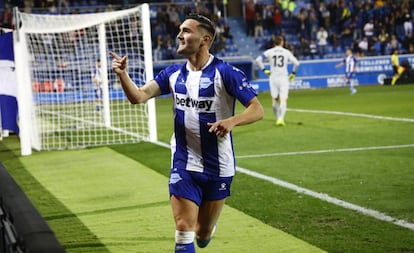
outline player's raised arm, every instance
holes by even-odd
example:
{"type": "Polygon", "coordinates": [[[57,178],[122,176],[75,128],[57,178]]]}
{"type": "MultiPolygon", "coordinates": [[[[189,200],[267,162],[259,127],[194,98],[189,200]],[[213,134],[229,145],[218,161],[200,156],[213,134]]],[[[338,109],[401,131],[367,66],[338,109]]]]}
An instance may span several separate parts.
{"type": "Polygon", "coordinates": [[[118,76],[120,80],[123,89],[129,101],[133,104],[141,103],[145,103],[149,99],[157,96],[161,94],[161,91],[157,83],[153,79],[141,87],[137,87],[136,85],[130,77],[127,71],[127,56],[122,57],[111,51],[108,53],[113,57],[112,64],[112,69],[118,76]]]}

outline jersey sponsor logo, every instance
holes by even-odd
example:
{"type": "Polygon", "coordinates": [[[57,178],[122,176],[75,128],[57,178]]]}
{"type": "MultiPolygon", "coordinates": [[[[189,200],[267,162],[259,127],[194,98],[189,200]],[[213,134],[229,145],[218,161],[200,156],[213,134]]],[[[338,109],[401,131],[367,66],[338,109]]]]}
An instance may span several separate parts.
{"type": "Polygon", "coordinates": [[[175,100],[175,101],[177,108],[185,109],[186,108],[190,108],[199,110],[201,112],[211,112],[213,108],[213,103],[214,101],[210,99],[201,99],[197,100],[190,97],[185,96],[177,94],[176,93],[175,100]]]}

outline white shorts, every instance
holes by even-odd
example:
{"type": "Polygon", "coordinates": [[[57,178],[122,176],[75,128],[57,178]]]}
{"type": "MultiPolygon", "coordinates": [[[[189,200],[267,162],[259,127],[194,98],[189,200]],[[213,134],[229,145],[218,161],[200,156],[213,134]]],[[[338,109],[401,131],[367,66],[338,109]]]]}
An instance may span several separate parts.
{"type": "Polygon", "coordinates": [[[272,98],[286,99],[288,98],[289,88],[290,83],[289,82],[288,76],[279,76],[275,78],[271,78],[269,82],[270,90],[272,98]]]}

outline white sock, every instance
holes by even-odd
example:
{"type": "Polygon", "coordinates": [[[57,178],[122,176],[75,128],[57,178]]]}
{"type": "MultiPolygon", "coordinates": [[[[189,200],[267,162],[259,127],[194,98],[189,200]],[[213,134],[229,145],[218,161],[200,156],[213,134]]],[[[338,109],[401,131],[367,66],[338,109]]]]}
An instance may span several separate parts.
{"type": "Polygon", "coordinates": [[[280,104],[280,113],[278,119],[284,119],[285,117],[286,112],[287,108],[287,102],[285,101],[281,101],[280,104]]]}
{"type": "Polygon", "coordinates": [[[280,110],[279,103],[275,101],[273,101],[272,106],[275,118],[277,119],[279,118],[280,110]]]}

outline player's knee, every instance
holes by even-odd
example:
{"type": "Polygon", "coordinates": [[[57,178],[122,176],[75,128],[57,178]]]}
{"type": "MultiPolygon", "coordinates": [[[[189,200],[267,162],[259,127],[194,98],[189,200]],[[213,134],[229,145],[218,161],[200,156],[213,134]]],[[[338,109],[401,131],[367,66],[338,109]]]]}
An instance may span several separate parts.
{"type": "Polygon", "coordinates": [[[194,241],[195,233],[194,231],[182,231],[176,230],[175,235],[175,242],[181,244],[189,244],[193,242],[194,241]]]}

